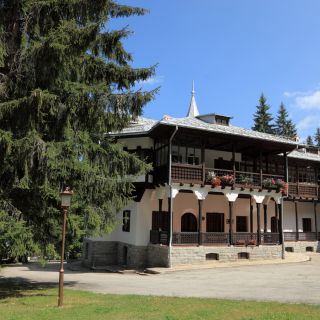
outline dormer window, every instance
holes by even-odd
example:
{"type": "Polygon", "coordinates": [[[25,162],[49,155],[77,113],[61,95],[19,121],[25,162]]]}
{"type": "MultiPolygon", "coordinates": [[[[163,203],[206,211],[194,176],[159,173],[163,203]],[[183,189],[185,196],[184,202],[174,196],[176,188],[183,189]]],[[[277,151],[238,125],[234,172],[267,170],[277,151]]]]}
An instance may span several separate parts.
{"type": "Polygon", "coordinates": [[[216,123],[222,125],[228,125],[228,121],[224,118],[217,118],[216,116],[216,123]]]}
{"type": "Polygon", "coordinates": [[[202,121],[211,124],[216,124],[228,126],[230,121],[231,117],[226,116],[222,115],[218,115],[213,113],[211,114],[200,115],[195,118],[197,118],[202,121]]]}

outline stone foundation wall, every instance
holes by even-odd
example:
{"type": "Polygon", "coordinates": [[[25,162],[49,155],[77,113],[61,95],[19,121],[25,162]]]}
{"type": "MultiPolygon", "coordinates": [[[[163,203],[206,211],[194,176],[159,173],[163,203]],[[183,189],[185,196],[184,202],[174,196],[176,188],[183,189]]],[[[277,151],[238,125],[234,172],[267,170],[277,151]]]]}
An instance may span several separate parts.
{"type": "Polygon", "coordinates": [[[157,245],[150,244],[148,247],[147,254],[147,266],[150,267],[168,267],[168,255],[169,251],[167,246],[157,245]]]}
{"type": "Polygon", "coordinates": [[[307,252],[307,248],[313,248],[313,252],[320,252],[320,242],[318,241],[287,241],[286,240],[285,245],[286,250],[290,248],[294,249],[293,250],[293,252],[303,253],[307,252]]]}
{"type": "Polygon", "coordinates": [[[144,267],[148,264],[148,247],[144,246],[136,246],[120,242],[112,241],[105,241],[101,240],[97,241],[93,240],[85,239],[83,245],[83,251],[82,262],[84,266],[89,267],[94,267],[116,265],[125,265],[129,267],[139,268],[144,267]]]}
{"type": "MultiPolygon", "coordinates": [[[[85,267],[94,267],[112,265],[125,265],[132,268],[155,267],[168,267],[168,247],[160,245],[136,246],[120,242],[104,241],[100,241],[84,240],[83,263],[85,267]]],[[[277,259],[281,258],[281,245],[272,245],[268,246],[202,246],[184,247],[172,246],[171,262],[172,266],[184,264],[201,263],[217,258],[221,261],[233,261],[239,259],[239,253],[246,254],[249,260],[277,259]]],[[[286,242],[286,246],[292,246],[294,252],[306,252],[306,247],[312,246],[315,252],[320,250],[318,242],[299,242],[286,242]]]]}
{"type": "Polygon", "coordinates": [[[129,267],[133,267],[138,268],[145,267],[147,264],[147,252],[148,248],[145,246],[136,246],[120,242],[118,243],[117,252],[117,261],[119,265],[125,265],[129,267]]]}
{"type": "Polygon", "coordinates": [[[172,266],[184,264],[201,263],[207,261],[206,256],[208,253],[212,257],[214,253],[218,259],[222,261],[231,261],[238,260],[238,253],[244,253],[248,254],[249,259],[253,260],[272,259],[281,259],[281,246],[278,245],[274,246],[269,246],[240,246],[229,246],[231,247],[223,246],[215,246],[185,247],[178,247],[176,246],[172,248],[171,262],[172,266]]]}
{"type": "Polygon", "coordinates": [[[107,265],[113,265],[117,264],[117,243],[108,241],[92,241],[85,238],[83,245],[83,265],[87,267],[93,267],[107,265]]]}

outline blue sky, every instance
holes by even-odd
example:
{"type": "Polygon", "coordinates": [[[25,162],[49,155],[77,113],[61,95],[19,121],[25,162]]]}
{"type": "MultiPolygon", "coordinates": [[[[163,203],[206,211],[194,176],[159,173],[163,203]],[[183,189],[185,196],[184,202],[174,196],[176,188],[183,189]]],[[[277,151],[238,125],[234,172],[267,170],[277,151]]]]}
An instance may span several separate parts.
{"type": "Polygon", "coordinates": [[[212,112],[234,116],[232,124],[248,128],[252,127],[252,116],[255,111],[260,94],[264,93],[273,113],[277,111],[282,100],[287,107],[291,117],[298,126],[299,135],[303,139],[309,134],[314,135],[316,128],[320,126],[320,0],[314,0],[181,0],[120,0],[118,2],[148,8],[151,12],[144,16],[118,20],[116,24],[122,26],[128,25],[135,33],[125,41],[125,48],[134,55],[134,67],[141,67],[158,63],[156,76],[141,86],[146,89],[162,86],[156,100],[145,108],[144,116],[159,119],[166,114],[176,117],[184,117],[189,105],[192,80],[195,80],[196,100],[201,114],[212,112]]]}

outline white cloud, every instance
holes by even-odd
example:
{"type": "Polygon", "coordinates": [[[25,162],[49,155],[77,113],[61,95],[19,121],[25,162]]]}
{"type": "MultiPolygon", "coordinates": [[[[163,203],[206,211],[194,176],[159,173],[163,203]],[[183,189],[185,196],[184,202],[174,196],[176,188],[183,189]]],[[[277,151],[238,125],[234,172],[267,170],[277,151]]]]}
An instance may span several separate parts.
{"type": "Polygon", "coordinates": [[[164,76],[154,76],[156,77],[151,77],[145,80],[137,82],[140,84],[148,85],[159,84],[164,82],[164,76]]]}
{"type": "Polygon", "coordinates": [[[319,109],[320,111],[320,90],[318,90],[308,95],[298,96],[295,99],[295,103],[299,108],[304,109],[319,109]]]}
{"type": "Polygon", "coordinates": [[[307,130],[312,128],[312,129],[319,126],[320,120],[320,114],[319,116],[315,115],[308,115],[297,123],[297,128],[300,130],[307,130]]]}
{"type": "Polygon", "coordinates": [[[286,97],[289,98],[300,96],[303,96],[311,94],[313,92],[309,91],[305,92],[301,91],[294,91],[292,92],[286,91],[282,94],[286,97]]]}

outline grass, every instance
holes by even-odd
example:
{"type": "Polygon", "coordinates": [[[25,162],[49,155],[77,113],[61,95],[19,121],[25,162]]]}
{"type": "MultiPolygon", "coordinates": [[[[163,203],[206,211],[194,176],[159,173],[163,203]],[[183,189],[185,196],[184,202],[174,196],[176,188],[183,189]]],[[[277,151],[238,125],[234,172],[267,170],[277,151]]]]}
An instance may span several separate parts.
{"type": "Polygon", "coordinates": [[[234,301],[210,299],[142,296],[125,295],[127,296],[97,294],[73,290],[65,290],[65,304],[63,308],[57,308],[57,288],[22,290],[13,286],[13,290],[2,291],[0,297],[0,320],[36,320],[75,319],[79,320],[83,319],[90,320],[115,319],[119,320],[126,319],[134,320],[139,319],[147,320],[158,319],[174,320],[183,319],[216,319],[249,320],[253,319],[270,320],[276,319],[283,320],[320,319],[320,306],[312,305],[241,301],[234,301]]]}

